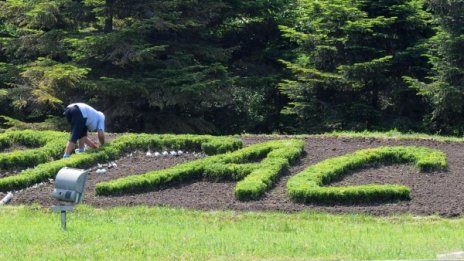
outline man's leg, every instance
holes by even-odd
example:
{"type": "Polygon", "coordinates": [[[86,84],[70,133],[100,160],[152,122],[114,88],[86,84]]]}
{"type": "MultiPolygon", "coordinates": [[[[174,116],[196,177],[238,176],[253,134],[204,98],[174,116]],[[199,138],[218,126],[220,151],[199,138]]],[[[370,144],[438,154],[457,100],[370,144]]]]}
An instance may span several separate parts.
{"type": "Polygon", "coordinates": [[[66,158],[70,156],[75,147],[78,140],[79,140],[79,146],[82,135],[86,129],[84,118],[83,119],[82,114],[76,105],[75,107],[74,107],[70,108],[68,112],[72,116],[68,119],[71,119],[71,136],[66,146],[64,156],[62,157],[66,158]]]}
{"type": "Polygon", "coordinates": [[[85,141],[87,138],[88,137],[83,137],[79,139],[78,142],[78,148],[80,152],[83,152],[85,148],[85,141]]]}
{"type": "Polygon", "coordinates": [[[65,149],[65,156],[63,157],[69,157],[69,156],[72,152],[74,150],[75,144],[74,142],[70,141],[68,141],[65,149]]]}

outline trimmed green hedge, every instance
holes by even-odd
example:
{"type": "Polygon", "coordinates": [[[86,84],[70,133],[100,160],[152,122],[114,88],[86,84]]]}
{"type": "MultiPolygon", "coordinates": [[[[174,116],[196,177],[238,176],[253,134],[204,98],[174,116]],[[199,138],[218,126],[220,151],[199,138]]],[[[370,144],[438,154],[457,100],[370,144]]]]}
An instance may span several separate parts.
{"type": "Polygon", "coordinates": [[[0,153],[0,169],[9,169],[15,167],[19,168],[32,167],[38,164],[54,160],[62,157],[65,146],[69,136],[70,135],[62,132],[44,131],[38,132],[36,131],[26,130],[24,131],[13,131],[0,134],[0,148],[6,148],[14,144],[18,144],[30,147],[38,147],[30,149],[10,152],[0,153]]]}
{"type": "Polygon", "coordinates": [[[291,199],[297,202],[316,203],[347,202],[362,202],[406,199],[410,199],[410,189],[402,185],[370,185],[339,187],[325,187],[332,181],[352,171],[371,164],[413,163],[418,168],[422,171],[427,171],[444,169],[447,167],[446,156],[443,152],[425,147],[399,147],[383,147],[361,150],[350,154],[328,159],[307,168],[300,173],[289,179],[287,185],[288,193],[291,199]]]}
{"type": "Polygon", "coordinates": [[[213,155],[236,150],[242,147],[242,142],[237,139],[229,137],[221,137],[206,135],[167,135],[145,134],[126,134],[119,137],[104,148],[109,154],[114,154],[118,155],[121,153],[130,152],[136,150],[167,150],[176,149],[202,151],[209,155],[213,155]]]}
{"type": "MultiPolygon", "coordinates": [[[[75,153],[69,158],[41,164],[32,169],[28,169],[23,171],[17,175],[7,177],[0,179],[0,191],[6,191],[24,188],[40,182],[45,181],[50,178],[54,178],[59,170],[64,167],[87,168],[97,163],[115,159],[121,156],[125,153],[136,150],[159,149],[177,149],[200,150],[204,144],[209,144],[207,153],[212,154],[220,153],[224,151],[231,151],[236,150],[242,146],[241,140],[227,137],[217,137],[206,135],[161,135],[139,134],[125,134],[106,144],[98,149],[75,155],[75,153]],[[218,147],[213,147],[215,143],[218,147]]],[[[62,155],[66,141],[61,140],[60,155],[62,155]]],[[[36,135],[48,133],[49,132],[34,132],[36,135]]]]}
{"type": "Polygon", "coordinates": [[[204,178],[214,181],[227,180],[241,180],[237,185],[235,191],[236,197],[241,200],[245,200],[256,199],[263,195],[272,185],[280,173],[286,170],[288,166],[296,160],[302,155],[304,142],[300,140],[284,140],[280,141],[272,141],[247,147],[237,151],[197,160],[173,167],[168,169],[153,171],[140,175],[131,176],[97,184],[95,192],[99,195],[120,195],[128,193],[137,193],[147,191],[151,191],[188,180],[204,178]],[[264,159],[258,163],[252,162],[264,159]]]}
{"type": "Polygon", "coordinates": [[[267,190],[271,188],[278,176],[283,172],[287,170],[290,165],[294,164],[296,160],[302,156],[304,152],[304,141],[300,140],[283,140],[281,141],[276,141],[272,143],[272,150],[268,153],[266,158],[262,161],[259,167],[252,172],[243,180],[237,183],[235,190],[235,196],[240,200],[248,200],[257,199],[263,195],[267,190]]]}

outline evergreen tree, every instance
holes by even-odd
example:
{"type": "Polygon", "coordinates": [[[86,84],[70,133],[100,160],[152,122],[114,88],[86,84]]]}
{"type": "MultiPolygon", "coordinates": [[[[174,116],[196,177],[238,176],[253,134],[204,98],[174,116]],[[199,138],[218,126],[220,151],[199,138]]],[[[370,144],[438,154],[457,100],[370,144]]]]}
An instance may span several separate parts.
{"type": "Polygon", "coordinates": [[[228,72],[226,63],[230,56],[230,51],[221,47],[211,34],[209,26],[221,20],[221,11],[226,7],[223,3],[215,1],[110,1],[97,0],[79,1],[62,0],[58,1],[36,1],[15,0],[2,3],[0,15],[15,32],[2,39],[5,47],[3,51],[10,63],[16,65],[19,73],[9,85],[14,87],[6,90],[15,108],[24,112],[45,114],[60,110],[64,104],[77,100],[83,100],[104,109],[115,130],[127,127],[117,123],[121,121],[135,129],[160,130],[161,123],[171,131],[213,131],[213,127],[202,119],[204,112],[231,100],[222,94],[222,90],[230,86],[233,81],[228,72]]]}
{"type": "MultiPolygon", "coordinates": [[[[376,129],[396,127],[403,130],[418,129],[425,112],[431,112],[427,122],[433,130],[451,132],[462,115],[462,61],[460,51],[462,44],[461,1],[427,0],[439,21],[439,32],[430,42],[425,42],[433,33],[430,14],[424,11],[422,0],[323,0],[217,0],[155,0],[0,0],[0,113],[26,122],[45,120],[47,115],[61,116],[63,108],[70,102],[84,101],[104,111],[112,131],[205,132],[213,133],[268,132],[281,128],[289,120],[295,120],[301,132],[337,129],[376,129]],[[427,97],[430,102],[426,104],[417,93],[427,97]]],[[[295,126],[289,125],[284,130],[293,132],[295,126]]]]}
{"type": "Polygon", "coordinates": [[[275,62],[281,38],[275,21],[290,0],[241,1],[231,0],[218,1],[144,0],[83,0],[79,1],[65,0],[52,1],[22,0],[9,0],[0,3],[0,21],[4,21],[0,55],[5,62],[0,69],[4,102],[17,113],[7,113],[26,121],[25,115],[34,118],[49,114],[59,115],[64,105],[74,101],[84,101],[104,110],[112,130],[134,130],[179,132],[254,131],[265,128],[269,130],[275,125],[271,119],[278,111],[276,85],[280,78],[281,65],[275,62]]]}
{"type": "Polygon", "coordinates": [[[401,77],[405,75],[414,75],[422,77],[426,68],[425,60],[420,57],[423,51],[417,44],[430,35],[431,31],[428,26],[427,14],[421,10],[421,2],[406,0],[388,1],[358,0],[348,1],[334,0],[322,1],[301,0],[296,11],[296,18],[294,27],[280,27],[286,36],[294,40],[297,44],[294,61],[282,61],[295,75],[294,79],[284,81],[281,85],[281,91],[288,96],[291,101],[284,112],[295,115],[304,130],[316,131],[335,129],[368,129],[386,127],[405,127],[403,120],[396,123],[382,122],[389,118],[398,119],[405,117],[415,121],[420,115],[413,115],[420,112],[419,100],[414,98],[414,92],[408,89],[401,77]]]}
{"type": "Polygon", "coordinates": [[[0,20],[4,23],[0,39],[1,48],[0,57],[4,63],[0,64],[1,91],[4,95],[1,101],[9,105],[5,107],[7,111],[14,109],[10,114],[23,119],[28,117],[35,118],[61,110],[66,91],[73,88],[86,76],[88,69],[80,67],[68,62],[69,60],[66,54],[66,49],[62,41],[68,32],[77,28],[76,18],[80,13],[78,4],[72,1],[65,0],[59,1],[35,1],[13,0],[0,3],[0,20]]]}
{"type": "Polygon", "coordinates": [[[233,87],[228,89],[235,102],[219,108],[209,114],[212,121],[221,128],[223,133],[252,132],[264,132],[268,133],[280,128],[281,118],[280,111],[285,103],[284,97],[278,92],[278,84],[284,74],[282,64],[277,61],[288,48],[288,41],[283,38],[278,27],[279,23],[287,24],[290,14],[288,10],[292,8],[293,0],[254,0],[238,1],[230,0],[226,2],[229,9],[226,20],[218,27],[216,32],[224,48],[233,50],[228,65],[230,72],[237,77],[233,87]]]}
{"type": "Polygon", "coordinates": [[[425,121],[425,123],[429,130],[440,133],[462,135],[464,132],[464,55],[462,51],[464,46],[464,2],[456,0],[447,1],[441,0],[429,0],[428,2],[436,20],[438,26],[436,35],[428,42],[429,54],[429,58],[433,68],[431,75],[427,80],[423,80],[410,77],[406,78],[414,88],[430,102],[433,108],[425,121]]]}

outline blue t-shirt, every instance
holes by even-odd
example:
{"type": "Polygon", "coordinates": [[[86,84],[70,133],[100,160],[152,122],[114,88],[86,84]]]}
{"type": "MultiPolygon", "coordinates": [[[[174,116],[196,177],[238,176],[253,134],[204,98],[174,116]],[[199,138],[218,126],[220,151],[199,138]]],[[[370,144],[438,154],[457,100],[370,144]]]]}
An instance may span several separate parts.
{"type": "Polygon", "coordinates": [[[89,131],[105,131],[105,117],[103,113],[94,109],[94,108],[86,104],[82,103],[75,103],[68,105],[69,106],[67,107],[78,106],[83,116],[86,120],[86,125],[89,131]]]}

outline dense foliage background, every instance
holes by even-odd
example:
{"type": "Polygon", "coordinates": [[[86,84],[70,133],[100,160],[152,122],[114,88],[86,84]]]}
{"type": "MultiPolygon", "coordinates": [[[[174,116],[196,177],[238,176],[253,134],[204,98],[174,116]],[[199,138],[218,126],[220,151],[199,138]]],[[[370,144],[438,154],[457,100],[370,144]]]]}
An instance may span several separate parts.
{"type": "Polygon", "coordinates": [[[201,0],[9,0],[0,2],[0,113],[4,126],[44,128],[68,128],[61,116],[64,107],[71,102],[84,101],[107,114],[107,126],[110,131],[131,131],[228,134],[245,132],[264,133],[276,132],[303,133],[334,130],[397,129],[460,135],[464,132],[464,0],[201,0]]]}

